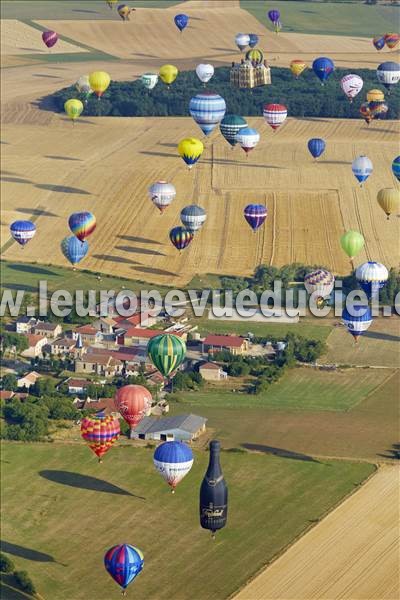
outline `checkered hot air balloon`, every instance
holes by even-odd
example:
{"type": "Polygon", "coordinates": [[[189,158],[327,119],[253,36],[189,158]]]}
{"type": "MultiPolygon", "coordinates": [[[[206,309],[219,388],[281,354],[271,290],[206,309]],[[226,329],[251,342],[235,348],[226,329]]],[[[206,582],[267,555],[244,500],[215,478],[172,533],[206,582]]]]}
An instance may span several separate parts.
{"type": "Polygon", "coordinates": [[[89,236],[95,230],[96,226],[96,218],[91,212],[87,211],[77,212],[71,214],[68,221],[70,229],[77,239],[83,242],[85,238],[89,236]]]}
{"type": "Polygon", "coordinates": [[[194,236],[193,232],[181,226],[177,226],[170,230],[169,236],[172,244],[180,251],[186,248],[192,241],[194,236]]]}
{"type": "Polygon", "coordinates": [[[106,570],[118,585],[124,590],[139,574],[142,570],[144,565],[144,557],[142,552],[137,548],[128,544],[122,544],[111,547],[106,553],[104,557],[104,565],[106,570]]]}
{"type": "Polygon", "coordinates": [[[186,229],[191,232],[194,233],[200,230],[207,218],[206,210],[197,205],[193,204],[183,208],[180,214],[181,221],[186,229]]]}
{"type": "Polygon", "coordinates": [[[117,410],[132,429],[136,427],[145,415],[146,416],[150,412],[152,404],[152,395],[144,386],[138,385],[125,385],[118,389],[114,398],[114,403],[117,410]]]}
{"type": "Polygon", "coordinates": [[[203,133],[207,136],[212,132],[217,124],[220,123],[224,116],[226,111],[226,104],[224,99],[219,95],[210,91],[204,91],[199,93],[190,100],[189,107],[190,114],[194,120],[199,126],[203,133]]]}
{"type": "Polygon", "coordinates": [[[285,105],[279,104],[270,103],[263,106],[263,115],[266,122],[274,131],[283,124],[287,117],[287,109],[285,105]]]}
{"type": "Polygon", "coordinates": [[[346,306],[342,313],[342,321],[349,332],[354,338],[355,342],[357,343],[360,336],[368,330],[372,323],[372,315],[370,306],[363,304],[349,306],[349,310],[346,306]]]}
{"type": "Polygon", "coordinates": [[[10,232],[13,239],[19,244],[23,247],[33,238],[36,232],[36,228],[35,224],[31,221],[27,220],[17,220],[11,224],[10,228],[10,232]]]}
{"type": "Polygon", "coordinates": [[[244,216],[246,220],[254,232],[259,229],[266,219],[267,215],[267,209],[264,205],[258,204],[250,204],[245,207],[244,212],[244,216]]]}
{"type": "Polygon", "coordinates": [[[186,354],[186,343],[179,337],[172,334],[160,334],[150,339],[147,348],[147,352],[154,365],[163,376],[169,377],[172,372],[178,369],[185,358],[186,354]]]}
{"type": "Polygon", "coordinates": [[[179,441],[171,441],[161,444],[156,448],[153,459],[155,467],[164,479],[172,489],[173,494],[178,483],[189,473],[194,461],[191,448],[183,442],[179,441]]]}
{"type": "Polygon", "coordinates": [[[105,416],[104,412],[100,412],[93,416],[83,417],[81,421],[81,433],[82,437],[88,444],[90,448],[96,455],[100,463],[103,456],[112,446],[118,439],[120,432],[120,427],[119,420],[112,416],[105,416]]]}

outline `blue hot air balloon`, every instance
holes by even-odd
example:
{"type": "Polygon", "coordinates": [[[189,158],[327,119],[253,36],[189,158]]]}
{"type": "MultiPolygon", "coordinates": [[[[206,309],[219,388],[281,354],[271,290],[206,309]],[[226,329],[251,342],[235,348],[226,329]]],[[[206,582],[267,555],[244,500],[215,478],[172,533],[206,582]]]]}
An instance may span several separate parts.
{"type": "Polygon", "coordinates": [[[80,262],[86,255],[88,251],[89,247],[87,240],[82,241],[78,240],[78,238],[74,236],[70,236],[65,238],[61,242],[61,248],[62,252],[69,262],[74,265],[80,262]]]}
{"type": "Polygon", "coordinates": [[[193,464],[193,454],[191,448],[183,442],[177,441],[172,441],[164,443],[157,447],[154,454],[154,464],[157,470],[172,489],[173,494],[178,484],[189,472],[193,464]]]}
{"type": "Polygon", "coordinates": [[[352,305],[349,310],[345,307],[342,313],[342,321],[349,332],[354,338],[356,343],[357,343],[359,336],[363,334],[370,326],[372,322],[372,316],[370,307],[365,304],[359,304],[357,305],[352,305]]]}
{"type": "Polygon", "coordinates": [[[22,246],[25,246],[34,236],[36,232],[36,227],[34,223],[28,220],[17,220],[11,224],[10,228],[10,232],[13,239],[22,246]]]}
{"type": "Polygon", "coordinates": [[[144,565],[144,558],[142,553],[139,549],[127,544],[121,544],[111,547],[106,553],[104,557],[104,565],[107,571],[117,584],[120,585],[123,590],[137,577],[142,570],[144,565]]]}
{"type": "Polygon", "coordinates": [[[354,160],[352,164],[352,169],[353,173],[356,178],[360,183],[360,185],[368,179],[373,170],[373,165],[371,161],[367,156],[361,155],[354,160]]]}
{"type": "Polygon", "coordinates": [[[203,225],[206,220],[207,216],[206,211],[198,205],[193,204],[183,208],[180,214],[181,221],[185,228],[189,231],[193,233],[197,232],[203,225]]]}
{"type": "Polygon", "coordinates": [[[320,80],[322,85],[323,85],[330,75],[334,70],[334,62],[330,58],[324,57],[320,57],[315,59],[312,66],[314,72],[320,80]]]}
{"type": "Polygon", "coordinates": [[[395,177],[400,181],[400,156],[398,156],[393,160],[392,165],[392,171],[395,177]]]}
{"type": "Polygon", "coordinates": [[[308,141],[308,149],[312,156],[316,159],[322,155],[325,150],[326,144],[324,140],[320,138],[313,138],[308,141]]]}
{"type": "Polygon", "coordinates": [[[259,39],[258,35],[253,33],[250,33],[249,36],[250,40],[248,44],[248,45],[250,48],[254,48],[258,43],[259,39]]]}
{"type": "Polygon", "coordinates": [[[181,32],[187,27],[189,20],[189,16],[185,14],[179,14],[174,17],[174,20],[175,24],[180,31],[181,32]]]}
{"type": "Polygon", "coordinates": [[[379,65],[376,72],[377,78],[380,83],[384,85],[390,95],[391,88],[399,82],[400,78],[400,64],[392,61],[388,61],[379,65]]]}
{"type": "Polygon", "coordinates": [[[246,220],[254,232],[263,224],[267,216],[267,209],[264,205],[258,204],[250,204],[245,207],[244,212],[244,216],[246,220]]]}
{"type": "Polygon", "coordinates": [[[205,135],[209,135],[213,130],[217,124],[221,122],[225,114],[226,108],[226,104],[224,99],[216,93],[209,91],[202,91],[190,100],[189,107],[189,111],[194,120],[199,126],[205,135]]]}
{"type": "Polygon", "coordinates": [[[360,265],[356,270],[356,278],[362,289],[364,290],[368,297],[376,296],[380,289],[381,289],[386,285],[389,275],[387,268],[382,264],[374,261],[370,261],[360,265]]]}

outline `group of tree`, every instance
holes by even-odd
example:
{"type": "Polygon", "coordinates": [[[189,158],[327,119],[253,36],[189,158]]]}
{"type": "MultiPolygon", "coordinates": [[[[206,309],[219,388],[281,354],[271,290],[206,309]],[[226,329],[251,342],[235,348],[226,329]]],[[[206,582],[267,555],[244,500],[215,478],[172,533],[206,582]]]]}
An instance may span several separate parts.
{"type": "Polygon", "coordinates": [[[26,571],[20,570],[15,570],[15,566],[13,561],[4,553],[0,552],[0,574],[12,575],[14,579],[17,586],[25,592],[32,595],[36,594],[36,589],[31,579],[26,571]]]}
{"type": "MultiPolygon", "coordinates": [[[[296,81],[288,68],[271,67],[272,84],[252,89],[237,89],[230,84],[230,67],[217,67],[208,88],[223,96],[227,105],[227,112],[247,116],[261,116],[263,103],[278,102],[287,106],[289,115],[295,117],[360,118],[359,109],[366,96],[363,90],[351,104],[343,94],[339,84],[341,78],[349,73],[349,69],[337,68],[323,87],[311,69],[306,70],[296,81]]],[[[84,116],[189,116],[188,108],[190,99],[203,89],[194,71],[180,72],[175,82],[168,88],[160,81],[152,91],[145,89],[140,81],[113,81],[99,102],[93,94],[85,106],[84,116]]],[[[63,111],[66,100],[80,96],[74,85],[56,92],[52,97],[57,110],[63,111]]],[[[388,98],[389,109],[386,119],[398,119],[400,112],[400,91],[397,85],[388,98]]],[[[364,90],[378,87],[375,70],[363,69],[351,69],[352,73],[358,74],[364,80],[364,90]]]]}

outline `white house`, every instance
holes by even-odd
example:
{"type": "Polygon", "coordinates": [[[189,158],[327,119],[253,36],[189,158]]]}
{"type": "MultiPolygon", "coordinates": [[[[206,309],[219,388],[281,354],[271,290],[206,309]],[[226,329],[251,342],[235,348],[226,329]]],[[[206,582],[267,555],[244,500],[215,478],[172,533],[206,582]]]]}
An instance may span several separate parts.
{"type": "Polygon", "coordinates": [[[24,387],[28,389],[33,385],[35,384],[37,379],[41,377],[43,377],[38,373],[34,371],[33,371],[23,376],[23,377],[17,380],[17,386],[20,388],[24,387]]]}
{"type": "Polygon", "coordinates": [[[44,346],[46,346],[48,342],[47,338],[40,335],[30,334],[26,335],[28,342],[29,347],[20,354],[23,356],[29,358],[34,358],[40,356],[42,352],[44,346]]]}

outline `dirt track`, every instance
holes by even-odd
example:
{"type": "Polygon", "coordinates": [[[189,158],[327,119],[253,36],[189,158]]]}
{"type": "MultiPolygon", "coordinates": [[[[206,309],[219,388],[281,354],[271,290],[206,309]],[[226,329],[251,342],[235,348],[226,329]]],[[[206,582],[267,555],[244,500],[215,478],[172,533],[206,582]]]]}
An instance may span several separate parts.
{"type": "Polygon", "coordinates": [[[294,545],[275,562],[235,596],[234,600],[392,600],[400,595],[399,574],[399,468],[386,466],[381,468],[373,478],[294,545]]]}

